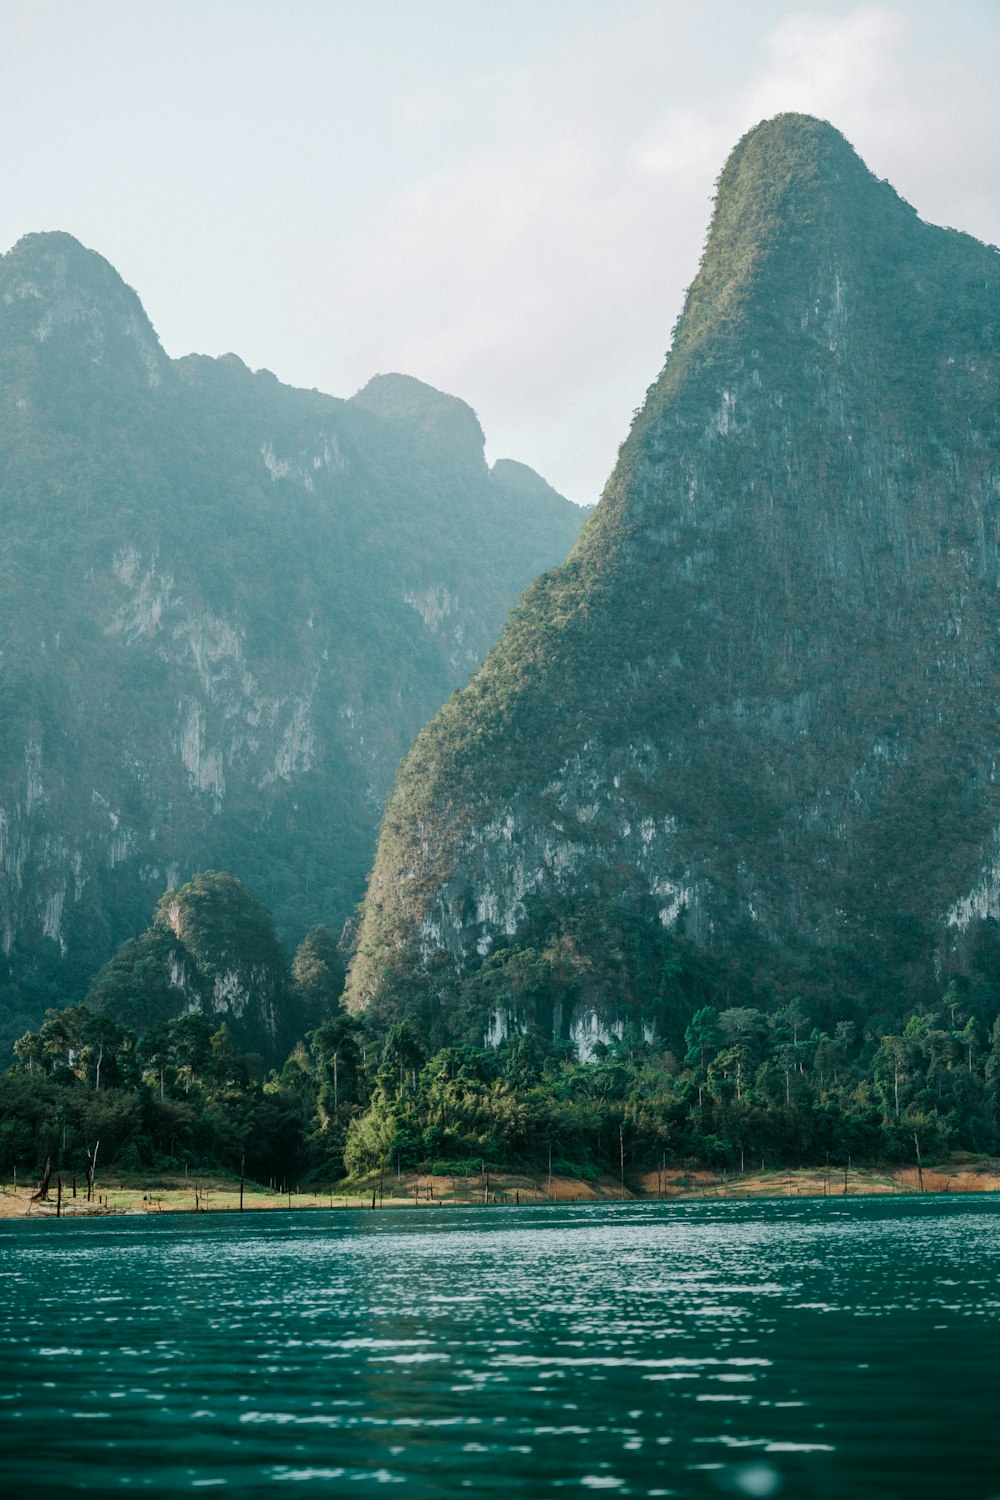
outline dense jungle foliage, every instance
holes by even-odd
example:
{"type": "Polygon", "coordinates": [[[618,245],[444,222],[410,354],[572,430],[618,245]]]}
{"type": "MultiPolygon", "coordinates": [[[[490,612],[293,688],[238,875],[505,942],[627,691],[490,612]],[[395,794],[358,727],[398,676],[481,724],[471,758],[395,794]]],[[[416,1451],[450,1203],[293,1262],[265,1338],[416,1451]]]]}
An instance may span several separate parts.
{"type": "MultiPolygon", "coordinates": [[[[623,1148],[627,1175],[660,1166],[731,1169],[837,1163],[931,1161],[957,1149],[985,1154],[1000,1151],[1000,1004],[985,977],[953,978],[930,1005],[904,1016],[851,1006],[853,1019],[833,1019],[826,997],[754,997],[702,969],[678,943],[645,951],[644,1016],[658,1015],[662,1030],[631,1019],[613,1033],[589,1034],[580,1049],[551,1030],[551,1019],[587,981],[601,986],[609,976],[594,976],[570,921],[546,949],[507,949],[467,981],[458,1011],[423,1006],[423,1014],[388,1023],[349,1015],[336,1003],[343,976],[335,943],[323,928],[312,931],[281,978],[283,1001],[314,1022],[277,1067],[238,1042],[232,1022],[213,1014],[210,988],[196,996],[200,1007],[170,1016],[160,959],[138,964],[128,945],[96,978],[86,1004],[50,1010],[42,1026],[17,1040],[15,1065],[0,1077],[0,1175],[23,1179],[41,1171],[47,1158],[64,1174],[83,1174],[97,1143],[103,1168],[151,1174],[194,1168],[218,1169],[277,1184],[323,1183],[390,1170],[470,1174],[482,1167],[592,1176],[618,1167],[623,1148]],[[521,1018],[496,1045],[483,1045],[483,1022],[519,1007],[521,1018]]],[[[216,875],[198,889],[224,898],[202,917],[202,953],[234,895],[216,875]]],[[[197,909],[191,891],[168,893],[160,909],[177,911],[178,896],[197,909]]],[[[151,930],[150,943],[179,940],[162,923],[151,930]]],[[[171,1003],[194,1004],[190,975],[171,1003]]]]}

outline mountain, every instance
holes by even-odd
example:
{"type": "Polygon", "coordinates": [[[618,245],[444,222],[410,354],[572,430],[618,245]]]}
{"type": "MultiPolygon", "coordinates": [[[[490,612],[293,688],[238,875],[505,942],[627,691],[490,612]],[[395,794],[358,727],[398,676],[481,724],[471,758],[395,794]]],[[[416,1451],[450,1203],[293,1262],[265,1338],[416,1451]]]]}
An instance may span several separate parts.
{"type": "Polygon", "coordinates": [[[231,871],[271,908],[285,940],[296,940],[317,921],[339,931],[362,894],[381,812],[399,760],[419,728],[481,659],[519,593],[538,571],[564,558],[579,530],[582,512],[517,463],[486,466],[482,429],[467,404],[402,375],[381,375],[349,401],[288,387],[234,357],[168,359],[137,298],[107,262],[64,233],[22,239],[0,262],[0,1001],[14,1034],[49,1005],[76,996],[118,943],[144,930],[159,894],[207,867],[231,871]]]}
{"type": "Polygon", "coordinates": [[[128,939],[97,975],[86,996],[86,1006],[143,1035],[157,1034],[169,1023],[192,1013],[210,1017],[214,1027],[226,1023],[242,1044],[279,1063],[304,1030],[304,1016],[270,913],[239,880],[225,872],[199,872],[179,889],[167,891],[157,904],[152,925],[137,939],[128,939]]]}
{"type": "Polygon", "coordinates": [[[711,989],[729,1005],[807,991],[829,1013],[885,1013],[937,990],[946,968],[994,984],[993,930],[1000,915],[1000,731],[997,628],[1000,575],[1000,432],[997,414],[1000,263],[996,249],[922,221],[828,123],[784,114],[745,135],[722,171],[709,238],[662,373],[649,389],[602,499],[566,564],[536,581],[481,668],[416,739],[388,805],[349,983],[351,1005],[495,1034],[536,1024],[584,1046],[634,1020],[656,1030],[711,989]]]}

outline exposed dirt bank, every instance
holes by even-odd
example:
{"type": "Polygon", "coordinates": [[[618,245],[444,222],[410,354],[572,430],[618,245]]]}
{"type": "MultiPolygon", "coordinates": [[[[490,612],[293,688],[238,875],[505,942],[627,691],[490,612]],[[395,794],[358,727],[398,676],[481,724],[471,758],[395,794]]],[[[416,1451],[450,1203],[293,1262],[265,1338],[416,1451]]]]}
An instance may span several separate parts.
{"type": "MultiPolygon", "coordinates": [[[[431,1207],[493,1203],[514,1206],[551,1202],[584,1202],[646,1199],[755,1198],[786,1196],[852,1196],[872,1194],[990,1192],[1000,1190],[1000,1160],[965,1158],[923,1169],[922,1182],[916,1168],[817,1168],[725,1175],[702,1170],[670,1170],[626,1177],[624,1192],[620,1180],[610,1175],[589,1181],[562,1176],[501,1174],[466,1178],[410,1174],[387,1174],[381,1179],[279,1192],[246,1183],[242,1197],[244,1211],[292,1209],[361,1210],[377,1207],[431,1207]]],[[[0,1186],[0,1218],[80,1217],[87,1215],[239,1211],[241,1200],[239,1181],[219,1176],[167,1174],[143,1179],[111,1177],[98,1183],[93,1202],[64,1179],[60,1206],[54,1182],[45,1203],[32,1202],[31,1187],[0,1186]]]]}

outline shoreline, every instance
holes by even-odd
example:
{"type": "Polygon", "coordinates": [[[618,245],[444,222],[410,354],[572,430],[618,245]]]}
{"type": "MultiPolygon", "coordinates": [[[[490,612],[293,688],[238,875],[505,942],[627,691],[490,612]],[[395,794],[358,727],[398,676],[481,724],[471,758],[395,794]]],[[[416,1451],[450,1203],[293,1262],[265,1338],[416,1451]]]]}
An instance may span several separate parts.
{"type": "MultiPolygon", "coordinates": [[[[280,1192],[246,1182],[241,1211],[252,1213],[297,1210],[353,1211],[386,1208],[505,1206],[632,1201],[746,1200],[785,1197],[962,1194],[1000,1191],[1000,1159],[961,1159],[930,1167],[859,1167],[801,1168],[770,1172],[723,1174],[703,1169],[654,1171],[625,1178],[624,1192],[620,1178],[608,1173],[592,1180],[553,1175],[532,1176],[510,1172],[463,1178],[411,1173],[317,1187],[280,1192]]],[[[240,1179],[211,1173],[187,1177],[172,1173],[140,1176],[115,1175],[97,1183],[93,1201],[64,1181],[60,1213],[55,1185],[44,1203],[31,1202],[33,1186],[0,1185],[0,1219],[108,1216],[169,1213],[241,1212],[240,1179]]]]}

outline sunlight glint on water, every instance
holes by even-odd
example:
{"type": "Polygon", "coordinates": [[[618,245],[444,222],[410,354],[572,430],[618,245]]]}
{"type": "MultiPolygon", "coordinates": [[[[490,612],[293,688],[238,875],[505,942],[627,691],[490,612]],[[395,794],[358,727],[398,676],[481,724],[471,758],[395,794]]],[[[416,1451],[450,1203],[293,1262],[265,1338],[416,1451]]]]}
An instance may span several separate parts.
{"type": "Polygon", "coordinates": [[[0,1233],[4,1291],[0,1316],[0,1433],[10,1494],[136,1491],[160,1495],[226,1488],[243,1497],[295,1485],[295,1493],[548,1496],[557,1494],[920,1497],[1000,1496],[998,1380],[1000,1373],[1000,1205],[985,1197],[786,1201],[206,1216],[5,1224],[0,1233]]]}

